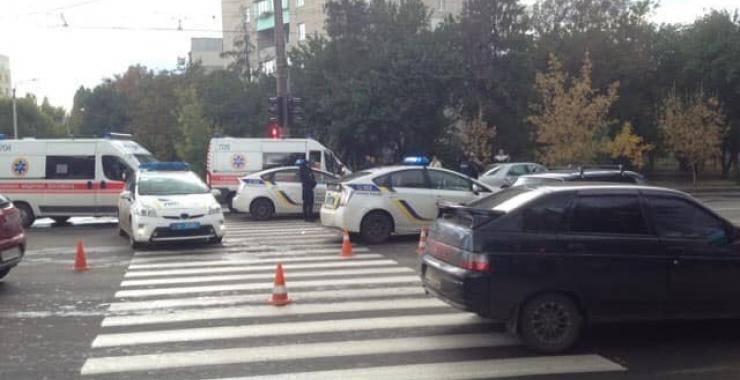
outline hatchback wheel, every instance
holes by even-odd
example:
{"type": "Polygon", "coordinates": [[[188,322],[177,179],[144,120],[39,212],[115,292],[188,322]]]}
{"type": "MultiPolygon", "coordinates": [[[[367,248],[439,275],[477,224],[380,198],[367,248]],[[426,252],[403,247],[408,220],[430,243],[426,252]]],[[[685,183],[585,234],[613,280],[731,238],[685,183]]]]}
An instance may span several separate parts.
{"type": "Polygon", "coordinates": [[[363,218],[360,228],[360,235],[363,241],[370,244],[377,244],[386,241],[391,235],[393,228],[393,223],[391,218],[385,214],[380,212],[372,212],[363,218]]]}
{"type": "Polygon", "coordinates": [[[564,351],[572,347],[579,340],[585,322],[583,316],[571,298],[560,294],[545,294],[532,299],[523,306],[520,316],[519,325],[519,334],[524,343],[534,350],[544,353],[556,353],[564,351]]]}
{"type": "Polygon", "coordinates": [[[19,203],[14,206],[20,211],[20,213],[22,226],[25,228],[29,228],[33,224],[35,220],[35,216],[32,209],[27,204],[23,203],[19,203]]]}
{"type": "Polygon", "coordinates": [[[270,219],[273,215],[275,211],[274,207],[271,201],[264,199],[258,199],[253,201],[250,207],[250,213],[255,219],[260,220],[266,220],[270,219]]]}

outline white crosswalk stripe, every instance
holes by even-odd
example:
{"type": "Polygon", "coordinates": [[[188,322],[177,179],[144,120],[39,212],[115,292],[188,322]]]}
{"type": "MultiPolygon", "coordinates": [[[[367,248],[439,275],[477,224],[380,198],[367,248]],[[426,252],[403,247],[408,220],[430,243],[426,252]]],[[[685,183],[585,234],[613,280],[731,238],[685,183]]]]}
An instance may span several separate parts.
{"type": "MultiPolygon", "coordinates": [[[[520,345],[518,340],[503,332],[501,327],[469,313],[459,312],[438,299],[426,295],[415,270],[361,246],[354,245],[355,256],[349,259],[340,258],[341,234],[315,224],[286,220],[263,222],[245,221],[241,215],[231,215],[223,247],[156,250],[136,252],[102,323],[100,333],[92,343],[92,352],[81,368],[81,375],[88,376],[108,375],[130,379],[150,378],[295,379],[473,379],[536,375],[590,373],[627,370],[623,366],[595,354],[555,356],[500,357],[501,353],[520,345]],[[268,305],[277,263],[284,267],[289,297],[295,302],[283,307],[268,305]],[[440,355],[461,350],[497,351],[496,357],[471,361],[458,354],[440,355]],[[428,355],[440,357],[441,361],[429,362],[428,355]],[[394,358],[389,365],[384,365],[383,358],[394,358]]],[[[414,255],[415,245],[409,241],[409,254],[414,255]]]]}

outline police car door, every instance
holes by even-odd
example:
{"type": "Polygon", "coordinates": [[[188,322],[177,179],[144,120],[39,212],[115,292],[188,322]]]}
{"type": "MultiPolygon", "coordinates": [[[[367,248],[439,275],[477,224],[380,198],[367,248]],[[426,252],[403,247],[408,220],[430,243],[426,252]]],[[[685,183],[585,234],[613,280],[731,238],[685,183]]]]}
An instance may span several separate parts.
{"type": "Polygon", "coordinates": [[[473,182],[469,179],[459,175],[440,170],[428,169],[431,186],[435,193],[435,196],[438,202],[466,203],[475,199],[479,196],[473,192],[473,182]]]}
{"type": "Polygon", "coordinates": [[[272,179],[272,186],[271,190],[277,202],[276,207],[276,212],[281,213],[298,213],[302,212],[302,187],[299,176],[298,169],[284,169],[273,172],[272,179]]]}
{"type": "Polygon", "coordinates": [[[316,210],[320,209],[324,201],[325,196],[328,182],[335,182],[338,180],[327,173],[315,170],[313,172],[317,182],[317,185],[314,190],[314,209],[316,210]]]}
{"type": "Polygon", "coordinates": [[[437,210],[435,193],[429,187],[428,179],[425,173],[425,169],[419,168],[401,170],[390,174],[385,182],[387,191],[388,207],[394,218],[396,232],[413,232],[430,223],[436,218],[437,210]]]}

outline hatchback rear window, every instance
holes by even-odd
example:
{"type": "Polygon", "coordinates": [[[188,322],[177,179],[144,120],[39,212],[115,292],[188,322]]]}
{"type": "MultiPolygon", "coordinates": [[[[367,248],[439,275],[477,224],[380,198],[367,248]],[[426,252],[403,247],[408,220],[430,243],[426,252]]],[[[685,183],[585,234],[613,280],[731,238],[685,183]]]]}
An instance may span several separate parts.
{"type": "Polygon", "coordinates": [[[512,187],[498,192],[491,195],[472,202],[468,204],[468,207],[490,209],[499,208],[509,201],[517,201],[516,204],[521,204],[525,201],[528,201],[536,195],[531,188],[523,187],[512,187]]]}

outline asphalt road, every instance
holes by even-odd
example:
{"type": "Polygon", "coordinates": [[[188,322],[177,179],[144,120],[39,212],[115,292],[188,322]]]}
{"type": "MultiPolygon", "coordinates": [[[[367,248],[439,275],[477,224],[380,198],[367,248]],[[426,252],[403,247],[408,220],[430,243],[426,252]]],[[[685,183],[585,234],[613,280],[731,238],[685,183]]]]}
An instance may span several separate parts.
{"type": "MultiPolygon", "coordinates": [[[[271,378],[285,374],[322,379],[341,378],[501,378],[517,376],[535,379],[740,379],[740,332],[735,321],[714,321],[601,325],[589,331],[582,344],[565,356],[543,357],[528,351],[503,333],[502,327],[448,307],[421,293],[416,274],[415,238],[395,238],[389,244],[367,247],[355,244],[355,259],[337,260],[341,236],[288,218],[265,223],[250,222],[239,215],[228,215],[230,232],[222,247],[186,244],[133,253],[118,235],[114,219],[80,218],[60,227],[42,220],[29,230],[29,250],[24,260],[0,285],[0,379],[209,379],[243,377],[271,378]],[[273,265],[283,260],[293,305],[278,310],[264,302],[272,290],[273,265]],[[91,271],[76,274],[71,268],[78,238],[84,241],[91,271]]],[[[722,215],[740,225],[740,192],[706,194],[699,198],[722,215]]]]}

